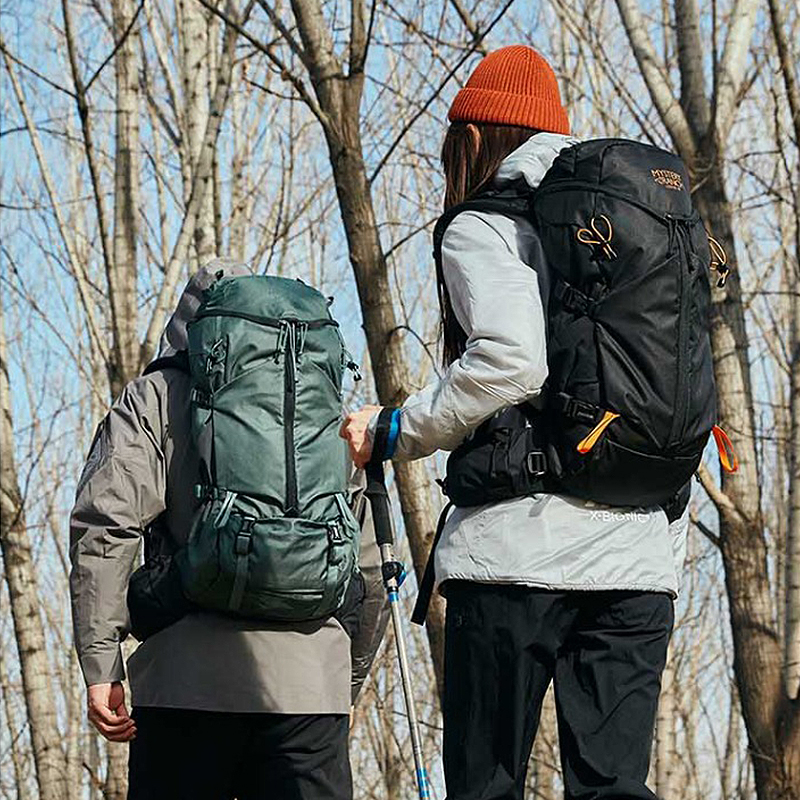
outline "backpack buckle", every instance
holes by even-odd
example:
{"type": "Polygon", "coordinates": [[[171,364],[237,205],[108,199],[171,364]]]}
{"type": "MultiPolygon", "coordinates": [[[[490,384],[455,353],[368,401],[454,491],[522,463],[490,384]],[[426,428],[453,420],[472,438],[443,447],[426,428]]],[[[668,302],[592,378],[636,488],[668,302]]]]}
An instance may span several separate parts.
{"type": "Polygon", "coordinates": [[[237,556],[245,556],[250,552],[252,543],[252,534],[248,531],[240,531],[235,538],[234,551],[237,556]]]}
{"type": "Polygon", "coordinates": [[[255,519],[250,517],[244,517],[242,520],[242,527],[236,535],[234,542],[234,551],[237,556],[246,556],[252,551],[252,529],[255,519]]]}
{"type": "Polygon", "coordinates": [[[555,295],[561,302],[565,309],[590,316],[596,305],[596,301],[570,284],[562,280],[558,282],[555,288],[555,295]]]}
{"type": "Polygon", "coordinates": [[[531,477],[541,477],[547,473],[547,465],[546,454],[541,451],[531,451],[527,453],[526,460],[526,466],[531,477]]]}
{"type": "Polygon", "coordinates": [[[212,405],[211,396],[197,387],[191,389],[190,402],[200,408],[211,409],[212,405]]]}
{"type": "Polygon", "coordinates": [[[564,413],[577,421],[593,425],[597,416],[597,409],[591,404],[573,397],[570,397],[566,404],[564,413]]]}

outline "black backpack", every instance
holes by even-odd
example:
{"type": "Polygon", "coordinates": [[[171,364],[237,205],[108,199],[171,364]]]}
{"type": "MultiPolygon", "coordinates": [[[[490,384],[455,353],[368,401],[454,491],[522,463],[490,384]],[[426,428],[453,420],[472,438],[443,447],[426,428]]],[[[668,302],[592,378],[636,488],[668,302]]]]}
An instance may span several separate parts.
{"type": "Polygon", "coordinates": [[[540,491],[559,492],[612,505],[666,505],[684,488],[699,465],[710,432],[714,434],[725,469],[736,470],[736,460],[727,436],[716,425],[715,389],[709,333],[711,268],[718,270],[718,284],[723,285],[728,269],[723,249],[709,237],[692,202],[686,167],[677,156],[655,147],[625,140],[607,139],[584,142],[562,150],[535,192],[523,186],[491,192],[449,210],[439,221],[434,232],[434,255],[440,261],[443,234],[451,219],[466,209],[527,216],[535,224],[550,272],[550,296],[546,313],[548,373],[542,410],[523,406],[489,420],[449,457],[445,491],[456,505],[476,505],[540,491]]]}

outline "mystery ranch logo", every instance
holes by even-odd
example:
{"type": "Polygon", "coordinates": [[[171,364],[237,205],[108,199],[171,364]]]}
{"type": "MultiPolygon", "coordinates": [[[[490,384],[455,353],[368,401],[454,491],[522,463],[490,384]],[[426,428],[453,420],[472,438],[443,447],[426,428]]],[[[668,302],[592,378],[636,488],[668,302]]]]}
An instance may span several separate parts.
{"type": "Polygon", "coordinates": [[[650,172],[654,181],[659,185],[672,190],[679,191],[684,190],[684,184],[683,179],[680,173],[674,171],[663,169],[651,169],[650,172]]]}

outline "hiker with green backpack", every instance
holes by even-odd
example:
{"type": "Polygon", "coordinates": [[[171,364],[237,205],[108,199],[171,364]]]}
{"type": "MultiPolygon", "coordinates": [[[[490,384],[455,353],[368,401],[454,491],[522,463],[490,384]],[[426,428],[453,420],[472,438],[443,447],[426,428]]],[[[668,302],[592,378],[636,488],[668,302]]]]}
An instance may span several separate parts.
{"type": "Polygon", "coordinates": [[[413,619],[421,623],[434,588],[446,597],[443,760],[448,800],[523,800],[526,771],[546,690],[554,682],[564,789],[569,800],[656,800],[646,783],[656,711],[685,551],[690,481],[712,433],[725,469],[737,469],[730,442],[715,422],[715,393],[709,337],[710,269],[722,286],[727,270],[723,249],[708,236],[692,204],[687,169],[677,157],[655,147],[617,139],[580,142],[571,136],[553,70],[535,49],[513,45],[486,55],[453,100],[442,153],[445,181],[444,214],[433,231],[446,371],[396,409],[372,407],[350,414],[341,428],[358,466],[374,458],[373,442],[384,458],[415,459],[450,450],[443,488],[454,508],[443,513],[413,619]]]}
{"type": "Polygon", "coordinates": [[[110,741],[130,742],[129,800],[253,800],[277,797],[347,800],[353,796],[347,751],[350,709],[380,641],[387,619],[377,548],[361,481],[351,480],[347,448],[337,434],[342,416],[342,375],[354,365],[329,309],[330,300],[300,281],[252,275],[246,266],[220,259],[192,276],[164,333],[158,358],[122,391],[98,429],[78,485],[71,520],[71,591],[76,647],[88,690],[89,721],[110,741]],[[128,713],[122,681],[125,676],[121,646],[129,631],[142,642],[127,662],[133,705],[128,713]],[[132,574],[143,538],[145,561],[132,574]]]}

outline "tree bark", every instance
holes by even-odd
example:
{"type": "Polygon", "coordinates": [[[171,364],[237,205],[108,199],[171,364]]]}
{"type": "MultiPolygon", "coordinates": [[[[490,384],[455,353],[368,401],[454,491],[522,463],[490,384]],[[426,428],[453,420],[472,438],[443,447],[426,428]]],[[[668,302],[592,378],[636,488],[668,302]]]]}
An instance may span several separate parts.
{"type": "Polygon", "coordinates": [[[115,41],[122,41],[114,60],[116,84],[116,116],[114,173],[114,220],[112,266],[108,273],[109,295],[114,297],[117,323],[114,330],[114,349],[120,360],[112,387],[113,396],[117,396],[124,386],[139,372],[139,360],[137,282],[137,218],[139,207],[139,115],[140,109],[138,69],[137,71],[139,33],[133,30],[126,34],[136,12],[137,3],[133,0],[114,0],[112,7],[113,28],[115,41]]]}
{"type": "Polygon", "coordinates": [[[6,669],[3,651],[0,648],[0,688],[6,725],[6,732],[9,739],[9,747],[14,777],[17,800],[30,800],[31,796],[24,772],[24,754],[20,747],[23,740],[22,734],[23,726],[19,723],[12,696],[12,691],[6,669]]]}
{"type": "MultiPolygon", "coordinates": [[[[800,693],[800,298],[796,292],[790,292],[791,313],[789,356],[790,383],[789,394],[789,510],[785,562],[784,676],[786,692],[790,698],[796,699],[800,693]]],[[[795,74],[795,62],[786,32],[787,25],[781,3],[776,0],[769,0],[771,26],[777,49],[781,75],[786,93],[795,145],[800,155],[800,90],[795,74]]],[[[800,178],[796,174],[793,182],[794,242],[794,258],[786,265],[787,285],[794,288],[800,279],[800,178]]]]}
{"type": "Polygon", "coordinates": [[[0,542],[18,652],[37,779],[41,800],[62,800],[69,795],[66,780],[66,763],[56,722],[57,716],[54,687],[47,655],[43,625],[39,612],[38,587],[24,511],[24,503],[15,466],[13,428],[7,356],[2,307],[0,305],[0,452],[2,456],[0,468],[0,542]]]}
{"type": "Polygon", "coordinates": [[[83,683],[76,651],[73,645],[68,653],[67,685],[65,689],[68,715],[66,733],[66,740],[67,779],[69,791],[69,800],[83,800],[84,796],[83,783],[83,762],[82,743],[85,715],[83,701],[83,683]]]}
{"type": "MultiPolygon", "coordinates": [[[[181,65],[181,78],[183,89],[183,111],[184,133],[187,143],[186,151],[190,161],[189,174],[193,180],[200,165],[202,146],[211,108],[210,103],[214,76],[210,68],[208,55],[209,47],[216,47],[216,42],[209,42],[209,23],[207,11],[195,0],[179,0],[178,7],[182,38],[181,65]]],[[[214,191],[205,191],[198,208],[194,232],[194,247],[198,267],[215,257],[217,248],[214,220],[214,191]]]]}
{"type": "Polygon", "coordinates": [[[662,676],[661,691],[656,721],[655,750],[655,780],[656,792],[660,798],[668,799],[678,796],[676,789],[677,768],[678,764],[676,740],[676,729],[677,711],[675,682],[676,678],[672,648],[668,652],[667,662],[662,676]]]}
{"type": "Polygon", "coordinates": [[[554,690],[552,683],[547,691],[543,700],[540,719],[533,747],[532,782],[533,796],[537,800],[557,800],[560,794],[557,790],[556,783],[559,776],[559,761],[557,739],[557,722],[554,690]]]}

